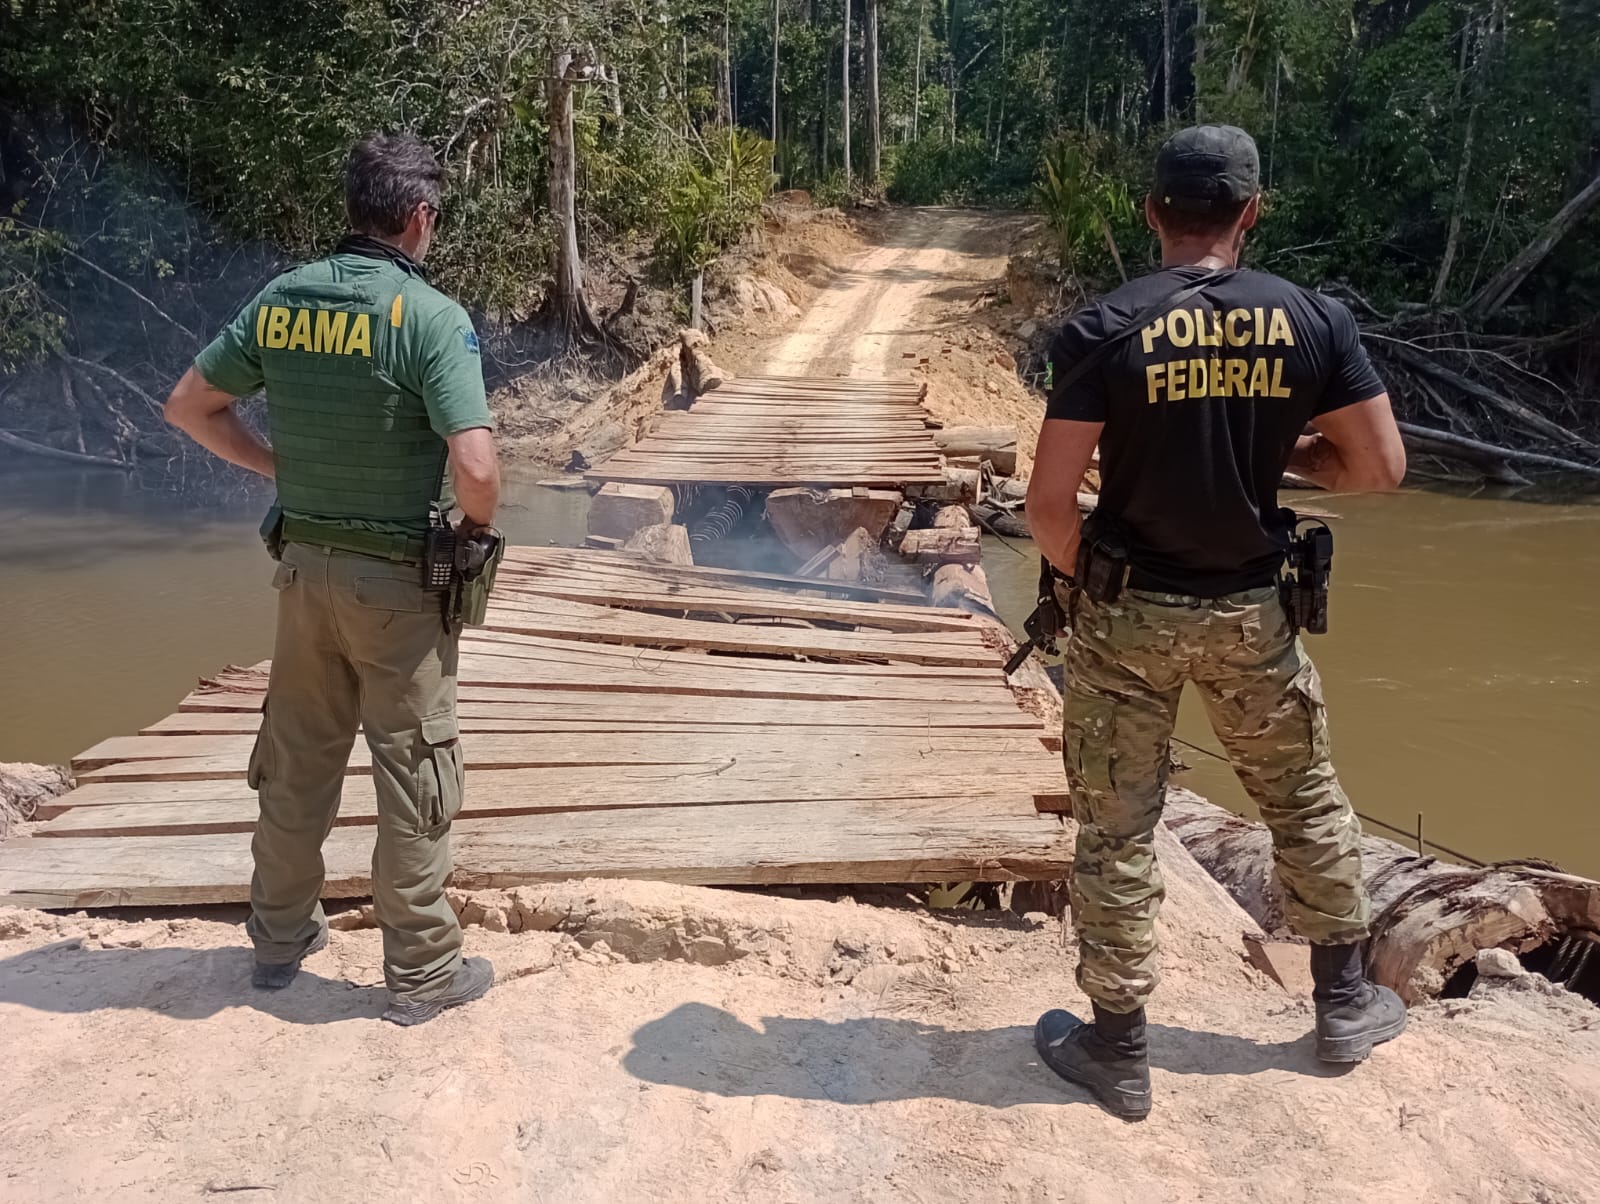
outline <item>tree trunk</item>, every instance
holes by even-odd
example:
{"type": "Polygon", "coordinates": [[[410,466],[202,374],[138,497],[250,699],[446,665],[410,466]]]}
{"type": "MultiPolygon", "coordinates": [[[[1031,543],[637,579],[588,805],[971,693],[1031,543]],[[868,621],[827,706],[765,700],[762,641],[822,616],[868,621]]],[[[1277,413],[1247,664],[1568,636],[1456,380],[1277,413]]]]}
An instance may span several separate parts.
{"type": "Polygon", "coordinates": [[[998,164],[1004,129],[1009,76],[1008,71],[1008,30],[1006,9],[1003,2],[1000,7],[1001,35],[1001,59],[998,85],[1000,89],[1000,101],[998,118],[992,138],[992,162],[998,164]]]}
{"type": "Polygon", "coordinates": [[[779,119],[780,41],[781,0],[773,0],[772,41],[772,56],[770,90],[770,109],[769,136],[773,144],[773,170],[776,175],[778,161],[779,119]]]}
{"type": "Polygon", "coordinates": [[[593,72],[585,51],[559,48],[553,52],[548,90],[549,160],[549,201],[555,229],[553,274],[548,301],[548,317],[566,334],[598,339],[601,331],[586,299],[582,261],[578,247],[575,196],[576,161],[572,94],[574,86],[593,72]]]}
{"type": "Polygon", "coordinates": [[[948,82],[947,88],[948,110],[947,120],[949,145],[954,146],[957,141],[957,80],[956,65],[952,56],[947,72],[948,82]]]}
{"type": "MultiPolygon", "coordinates": [[[[1374,914],[1367,960],[1369,974],[1410,1003],[1439,995],[1459,972],[1468,971],[1479,950],[1506,947],[1538,968],[1553,962],[1563,942],[1600,931],[1600,883],[1525,864],[1469,867],[1442,862],[1380,837],[1362,836],[1362,864],[1374,914]]],[[[1195,858],[1212,873],[1270,936],[1288,935],[1281,889],[1274,870],[1271,836],[1265,825],[1236,817],[1185,790],[1171,789],[1166,800],[1165,821],[1195,858]]]]}
{"type": "Polygon", "coordinates": [[[869,153],[867,169],[867,182],[872,188],[877,185],[881,169],[881,125],[879,77],[878,0],[866,0],[866,47],[869,153]]]}
{"type": "Polygon", "coordinates": [[[829,112],[832,106],[831,91],[831,72],[823,70],[824,95],[818,118],[818,163],[817,178],[820,183],[826,179],[828,163],[829,137],[829,112]]]}
{"type": "Polygon", "coordinates": [[[1526,279],[1543,261],[1570,229],[1585,217],[1600,201],[1600,172],[1548,222],[1536,239],[1479,290],[1467,304],[1465,311],[1479,322],[1491,317],[1500,310],[1526,279]]]}
{"type": "Polygon", "coordinates": [[[806,488],[780,488],[767,495],[765,517],[779,541],[799,558],[806,559],[842,541],[858,528],[866,530],[875,543],[881,540],[903,502],[903,494],[893,490],[836,488],[825,490],[806,488]]]}
{"type": "Polygon", "coordinates": [[[946,457],[975,457],[988,460],[998,475],[1010,477],[1015,471],[1017,459],[1018,433],[1015,427],[952,426],[930,432],[934,442],[946,457]]]}
{"type": "MultiPolygon", "coordinates": [[[[922,76],[924,30],[926,23],[926,10],[927,0],[921,0],[916,43],[914,77],[914,92],[911,134],[912,143],[919,141],[920,99],[922,76]]],[[[1600,75],[1596,75],[1596,97],[1600,99],[1600,75]]],[[[1600,106],[1599,99],[1596,106],[1600,106]]]]}
{"type": "Polygon", "coordinates": [[[977,564],[981,555],[981,530],[974,526],[959,527],[932,527],[908,531],[902,540],[899,551],[903,558],[923,563],[944,564],[948,563],[977,564]]]}
{"type": "Polygon", "coordinates": [[[1445,294],[1453,266],[1458,252],[1468,183],[1471,169],[1478,101],[1474,100],[1468,112],[1458,171],[1453,208],[1448,228],[1446,244],[1430,300],[1433,305],[1440,304],[1445,294]]]}
{"type": "Polygon", "coordinates": [[[1481,46],[1486,34],[1481,25],[1470,21],[1462,30],[1462,43],[1455,99],[1457,111],[1465,93],[1470,98],[1458,168],[1454,197],[1446,244],[1430,299],[1431,304],[1438,305],[1444,296],[1458,250],[1471,166],[1480,91],[1477,80],[1476,61],[1481,58],[1481,46]],[[1469,74],[1474,78],[1468,85],[1469,74]]]}
{"type": "Polygon", "coordinates": [[[957,99],[958,77],[956,54],[956,30],[957,0],[946,0],[945,45],[948,58],[947,72],[948,130],[948,142],[953,147],[957,141],[957,99]]]}
{"type": "Polygon", "coordinates": [[[844,182],[847,194],[850,188],[852,175],[851,152],[850,48],[851,20],[851,0],[843,0],[843,28],[841,61],[842,67],[841,109],[842,115],[842,151],[844,182]]]}
{"type": "Polygon", "coordinates": [[[721,66],[723,110],[721,116],[724,124],[731,129],[735,124],[735,112],[734,79],[731,56],[731,5],[725,2],[724,25],[724,42],[721,66]]]}
{"type": "Polygon", "coordinates": [[[1172,47],[1172,37],[1173,27],[1171,7],[1171,0],[1162,0],[1162,66],[1163,84],[1162,121],[1170,121],[1172,114],[1172,64],[1173,60],[1172,47]]]}

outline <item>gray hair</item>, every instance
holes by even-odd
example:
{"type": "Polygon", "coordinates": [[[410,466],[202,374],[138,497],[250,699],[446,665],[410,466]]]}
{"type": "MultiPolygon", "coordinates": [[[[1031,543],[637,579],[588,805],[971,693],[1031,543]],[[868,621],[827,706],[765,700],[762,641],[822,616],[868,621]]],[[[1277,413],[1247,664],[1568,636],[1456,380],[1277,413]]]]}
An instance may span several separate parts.
{"type": "Polygon", "coordinates": [[[429,147],[411,134],[374,134],[355,144],[348,157],[345,176],[346,210],[353,232],[392,237],[403,233],[416,207],[423,202],[439,207],[446,173],[429,147]]]}

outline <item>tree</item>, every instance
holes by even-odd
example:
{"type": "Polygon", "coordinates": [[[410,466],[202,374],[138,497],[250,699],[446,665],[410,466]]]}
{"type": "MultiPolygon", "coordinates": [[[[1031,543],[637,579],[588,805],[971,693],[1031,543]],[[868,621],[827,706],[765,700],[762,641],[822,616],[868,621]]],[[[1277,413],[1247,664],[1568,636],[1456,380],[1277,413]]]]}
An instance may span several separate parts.
{"type": "Polygon", "coordinates": [[[851,11],[851,0],[843,0],[842,45],[841,63],[842,67],[842,145],[844,182],[847,192],[852,180],[850,73],[851,11]]]}
{"type": "Polygon", "coordinates": [[[558,44],[552,47],[548,85],[548,158],[550,211],[554,226],[554,268],[548,295],[547,314],[555,325],[569,336],[598,339],[600,331],[585,294],[583,265],[578,246],[576,206],[576,163],[573,100],[574,87],[594,77],[593,49],[588,47],[570,48],[558,44]]]}
{"type": "Polygon", "coordinates": [[[773,0],[771,48],[770,105],[769,136],[773,145],[773,155],[772,164],[774,175],[777,174],[780,139],[779,124],[780,35],[781,0],[773,0]]]}
{"type": "Polygon", "coordinates": [[[878,0],[865,0],[866,10],[866,57],[867,75],[869,154],[867,172],[867,181],[870,187],[877,187],[881,170],[881,129],[879,79],[879,53],[878,0]]]}

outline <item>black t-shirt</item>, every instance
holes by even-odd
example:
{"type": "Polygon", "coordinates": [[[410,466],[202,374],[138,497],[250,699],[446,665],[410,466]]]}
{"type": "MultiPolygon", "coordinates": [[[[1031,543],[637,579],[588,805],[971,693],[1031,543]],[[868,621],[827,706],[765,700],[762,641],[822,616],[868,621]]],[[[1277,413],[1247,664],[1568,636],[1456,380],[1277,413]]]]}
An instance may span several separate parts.
{"type": "MultiPolygon", "coordinates": [[[[1049,397],[1046,418],[1105,423],[1100,443],[1101,506],[1124,523],[1131,543],[1134,588],[1212,597],[1271,584],[1289,539],[1277,515],[1277,488],[1297,438],[1310,419],[1384,392],[1361,343],[1355,319],[1341,303],[1268,274],[1241,269],[1217,281],[1120,342],[1097,367],[1049,397]]],[[[1130,282],[1073,316],[1051,345],[1054,377],[1061,379],[1103,340],[1163,298],[1208,273],[1204,267],[1177,267],[1130,282]]]]}

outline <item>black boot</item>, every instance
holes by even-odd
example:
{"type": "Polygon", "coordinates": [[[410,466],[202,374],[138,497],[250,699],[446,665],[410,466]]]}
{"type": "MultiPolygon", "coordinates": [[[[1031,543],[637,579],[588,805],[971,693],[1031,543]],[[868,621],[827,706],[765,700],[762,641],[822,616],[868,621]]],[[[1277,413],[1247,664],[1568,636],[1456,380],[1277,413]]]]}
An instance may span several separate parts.
{"type": "Polygon", "coordinates": [[[1316,1021],[1316,1055],[1320,1060],[1337,1063],[1353,1063],[1367,1060],[1374,1046],[1399,1036],[1407,1025],[1406,1007],[1393,990],[1370,982],[1363,973],[1363,948],[1362,944],[1313,945],[1311,955],[1316,1021]]]}
{"type": "Polygon", "coordinates": [[[325,924],[298,957],[286,963],[255,963],[251,980],[255,988],[267,990],[280,990],[289,986],[297,975],[303,960],[326,947],[329,941],[329,930],[325,924]]]}
{"type": "Polygon", "coordinates": [[[1109,1112],[1125,1120],[1139,1120],[1149,1115],[1152,1100],[1144,1008],[1125,1014],[1111,1013],[1097,1003],[1093,1005],[1094,1023],[1087,1023],[1063,1009],[1046,1012],[1035,1025],[1035,1045],[1043,1061],[1061,1077],[1088,1089],[1109,1112]]]}

